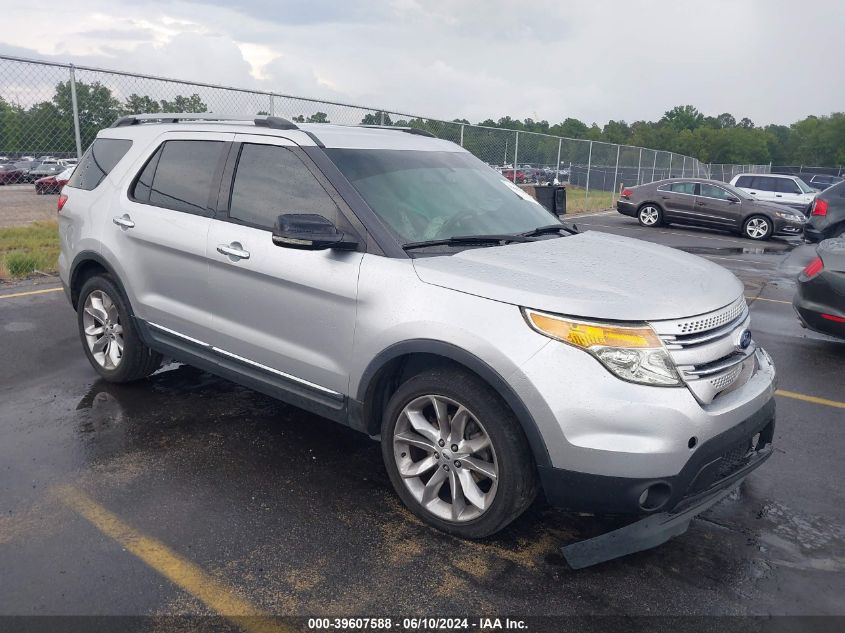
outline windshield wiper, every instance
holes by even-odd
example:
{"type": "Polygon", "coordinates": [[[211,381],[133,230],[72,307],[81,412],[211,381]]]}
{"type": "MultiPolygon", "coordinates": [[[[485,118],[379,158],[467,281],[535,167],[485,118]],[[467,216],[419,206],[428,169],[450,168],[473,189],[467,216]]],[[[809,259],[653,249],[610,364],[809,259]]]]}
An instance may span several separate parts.
{"type": "Polygon", "coordinates": [[[559,233],[561,230],[566,231],[571,234],[576,234],[580,231],[572,227],[567,226],[563,224],[556,224],[552,225],[548,225],[542,226],[520,234],[522,237],[535,237],[547,234],[559,233]]]}
{"type": "Polygon", "coordinates": [[[448,238],[405,243],[402,247],[405,250],[443,245],[448,246],[475,245],[495,245],[512,242],[525,242],[532,241],[529,236],[518,234],[493,234],[489,235],[479,235],[455,236],[448,238]]]}

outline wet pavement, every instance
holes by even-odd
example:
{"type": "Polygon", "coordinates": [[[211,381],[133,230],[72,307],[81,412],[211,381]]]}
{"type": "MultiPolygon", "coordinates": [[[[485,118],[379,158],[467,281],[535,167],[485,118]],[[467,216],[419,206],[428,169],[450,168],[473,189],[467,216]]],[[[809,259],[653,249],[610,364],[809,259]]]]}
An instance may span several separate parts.
{"type": "MultiPolygon", "coordinates": [[[[775,614],[845,614],[845,495],[842,491],[844,408],[779,396],[774,456],[731,496],[693,522],[689,532],[660,547],[581,571],[571,571],[559,553],[559,545],[607,529],[608,521],[557,513],[537,504],[501,534],[480,542],[465,542],[428,529],[405,510],[391,489],[376,442],[347,429],[186,366],[169,365],[145,382],[120,387],[98,380],[82,353],[73,313],[61,291],[0,300],[0,614],[213,614],[209,604],[158,571],[153,557],[141,558],[117,528],[99,530],[72,499],[80,492],[117,520],[194,565],[222,588],[268,614],[440,615],[509,613],[522,615],[775,614]]],[[[776,240],[761,245],[733,236],[681,228],[645,229],[629,218],[608,214],[576,219],[580,227],[648,239],[699,254],[731,269],[744,281],[751,306],[753,335],[774,357],[782,390],[842,402],[845,344],[800,328],[789,304],[797,272],[812,259],[814,248],[794,241],[776,240]]],[[[27,291],[26,287],[0,289],[0,295],[27,291]]]]}

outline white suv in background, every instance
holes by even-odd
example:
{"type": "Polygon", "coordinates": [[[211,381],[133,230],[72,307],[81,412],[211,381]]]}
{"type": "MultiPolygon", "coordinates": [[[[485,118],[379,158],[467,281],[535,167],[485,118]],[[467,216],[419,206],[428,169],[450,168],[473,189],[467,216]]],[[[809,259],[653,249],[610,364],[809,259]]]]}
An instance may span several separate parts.
{"type": "Polygon", "coordinates": [[[760,200],[785,205],[806,212],[815,197],[817,191],[808,185],[800,177],[778,174],[740,174],[731,179],[730,184],[745,191],[760,200]]]}

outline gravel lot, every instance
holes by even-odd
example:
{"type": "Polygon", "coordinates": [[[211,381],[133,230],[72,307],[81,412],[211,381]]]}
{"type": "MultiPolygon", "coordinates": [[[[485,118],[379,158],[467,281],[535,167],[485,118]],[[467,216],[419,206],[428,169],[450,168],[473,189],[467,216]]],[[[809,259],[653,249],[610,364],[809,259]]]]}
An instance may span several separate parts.
{"type": "Polygon", "coordinates": [[[57,195],[36,195],[33,184],[21,184],[0,186],[0,228],[26,225],[35,221],[46,220],[55,220],[57,195]]]}

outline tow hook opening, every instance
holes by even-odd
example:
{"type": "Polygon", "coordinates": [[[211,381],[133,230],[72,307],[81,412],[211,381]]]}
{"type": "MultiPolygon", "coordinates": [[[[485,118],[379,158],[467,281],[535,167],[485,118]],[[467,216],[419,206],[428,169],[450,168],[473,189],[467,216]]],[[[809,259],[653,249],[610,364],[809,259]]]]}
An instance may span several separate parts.
{"type": "Polygon", "coordinates": [[[661,509],[670,498],[672,489],[670,485],[664,482],[658,482],[649,486],[642,491],[639,498],[639,504],[641,509],[646,511],[651,512],[661,509]]]}

